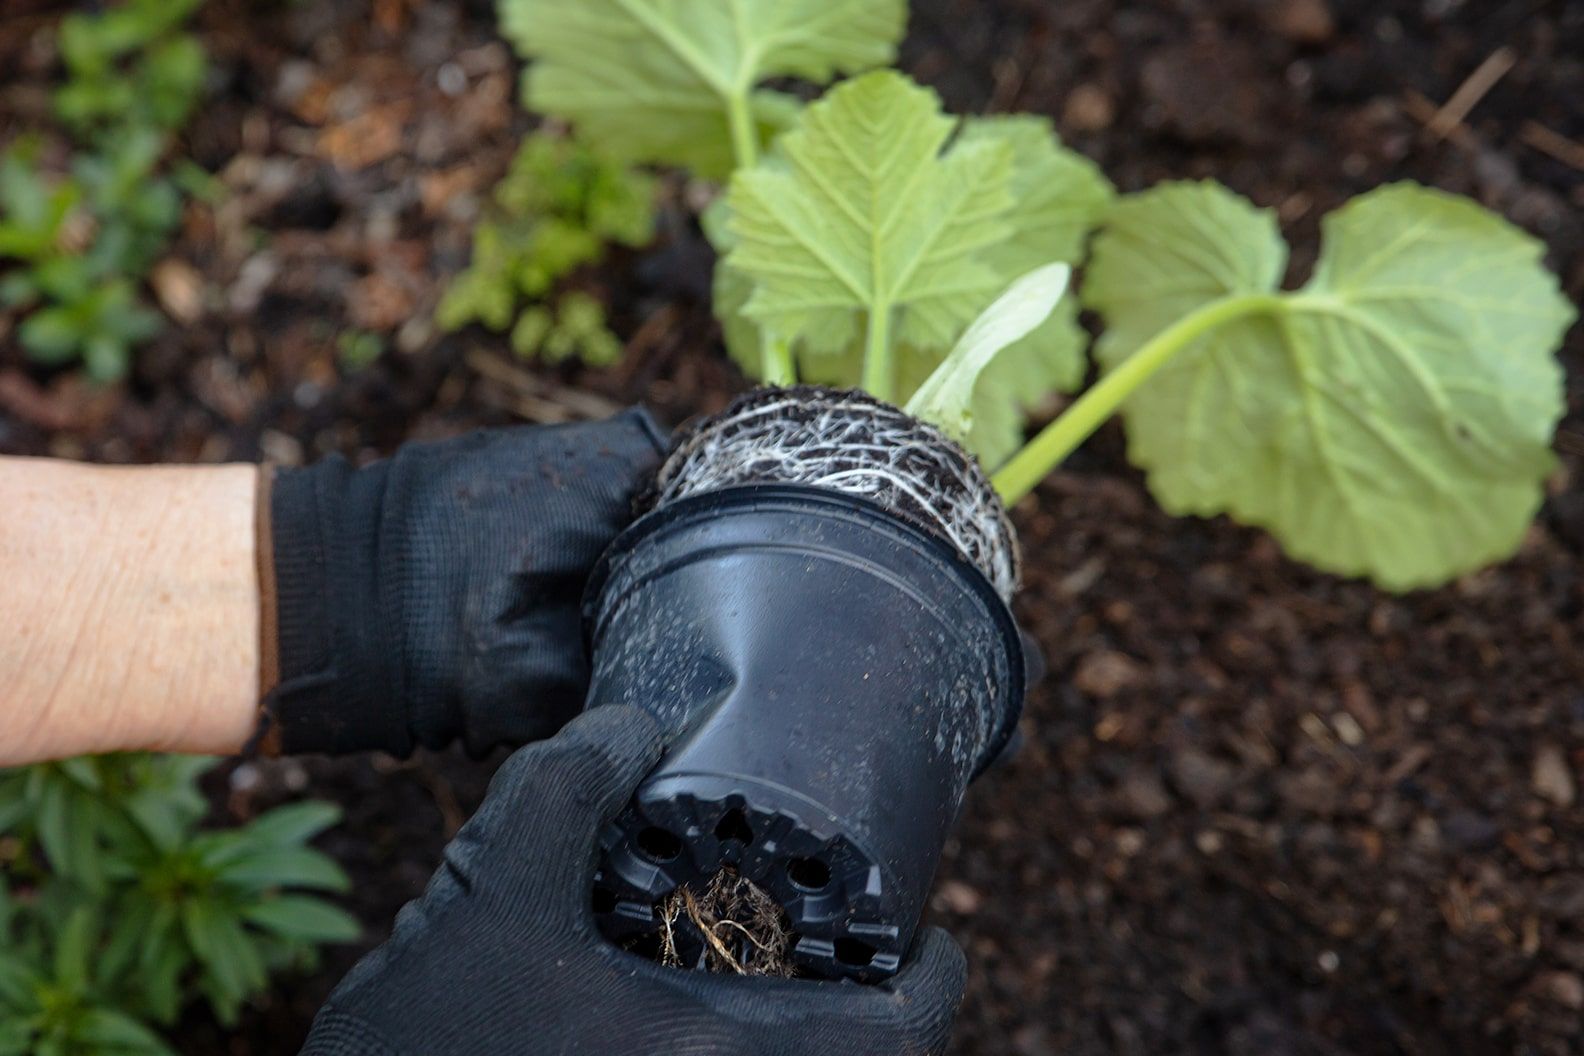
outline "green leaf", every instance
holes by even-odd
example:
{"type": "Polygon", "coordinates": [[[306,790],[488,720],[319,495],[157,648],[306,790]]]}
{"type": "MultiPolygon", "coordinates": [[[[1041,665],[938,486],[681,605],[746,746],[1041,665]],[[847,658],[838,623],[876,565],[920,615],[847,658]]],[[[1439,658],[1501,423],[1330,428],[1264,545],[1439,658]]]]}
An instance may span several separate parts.
{"type": "Polygon", "coordinates": [[[509,340],[513,352],[520,358],[529,359],[538,354],[555,325],[554,317],[550,309],[541,305],[534,305],[523,310],[512,328],[509,340]]]}
{"type": "Polygon", "coordinates": [[[48,185],[38,171],[31,153],[11,146],[0,155],[0,215],[7,223],[35,227],[40,225],[48,218],[50,197],[48,185]]]}
{"type": "Polygon", "coordinates": [[[541,355],[547,362],[560,362],[575,358],[591,366],[610,366],[620,361],[623,346],[608,328],[603,304],[591,295],[578,291],[569,291],[560,298],[556,306],[556,320],[554,328],[543,337],[541,355]]]}
{"type": "Polygon", "coordinates": [[[61,863],[61,870],[89,891],[96,893],[102,890],[104,885],[104,862],[97,838],[103,824],[103,815],[110,813],[113,808],[103,805],[81,790],[73,788],[68,793],[67,838],[70,849],[67,862],[61,863]]]}
{"type": "Polygon", "coordinates": [[[267,973],[254,941],[242,928],[239,918],[210,900],[193,899],[185,902],[181,910],[183,930],[194,953],[207,970],[221,993],[239,1001],[267,985],[267,973]]]}
{"type": "Polygon", "coordinates": [[[183,34],[171,37],[151,47],[143,59],[138,72],[142,102],[152,120],[162,128],[175,129],[184,124],[198,100],[207,65],[204,51],[196,38],[183,34]]]}
{"type": "Polygon", "coordinates": [[[124,375],[129,365],[129,354],[126,344],[114,334],[101,334],[93,335],[85,344],[82,351],[83,362],[87,376],[96,382],[105,383],[113,382],[124,375]]]}
{"type": "Polygon", "coordinates": [[[632,160],[685,166],[708,178],[724,178],[735,166],[731,111],[736,110],[745,132],[762,145],[796,113],[796,101],[779,93],[753,90],[767,79],[794,77],[824,84],[835,76],[891,63],[906,22],[906,0],[594,0],[500,0],[501,30],[525,57],[535,60],[526,75],[525,92],[529,107],[571,121],[590,142],[632,160]]]}
{"type": "Polygon", "coordinates": [[[226,883],[247,891],[294,887],[339,891],[348,890],[351,881],[334,861],[322,853],[303,847],[293,847],[261,849],[223,866],[219,874],[226,883]]]}
{"type": "Polygon", "coordinates": [[[81,189],[75,181],[64,180],[52,187],[38,172],[25,151],[13,147],[0,154],[0,258],[11,257],[37,261],[56,251],[56,243],[66,218],[81,199],[81,189]]]}
{"type": "Polygon", "coordinates": [[[1391,185],[1358,198],[1325,219],[1323,252],[1311,281],[1297,293],[1278,292],[1287,257],[1273,217],[1214,184],[1173,184],[1124,200],[1097,243],[1084,294],[1108,325],[1097,355],[1112,370],[1157,334],[1188,316],[1238,298],[1235,317],[1194,340],[1129,397],[1123,408],[1131,459],[1146,470],[1151,490],[1169,512],[1208,515],[1222,513],[1269,529],[1293,556],[1340,575],[1364,575],[1394,591],[1437,584],[1514,552],[1542,498],[1542,482],[1554,463],[1548,444],[1563,407],[1561,368],[1552,354],[1575,313],[1542,266],[1542,244],[1470,201],[1410,184],[1391,185]]]}
{"type": "Polygon", "coordinates": [[[520,241],[512,246],[513,254],[510,268],[517,290],[531,298],[538,298],[550,292],[558,280],[584,264],[598,260],[605,250],[600,238],[588,228],[581,217],[567,220],[552,216],[522,225],[513,225],[522,231],[520,241]]]}
{"type": "Polygon", "coordinates": [[[72,781],[86,790],[96,792],[101,790],[102,783],[96,763],[96,756],[80,756],[59,761],[55,765],[72,781]]]}
{"type": "Polygon", "coordinates": [[[245,919],[283,938],[318,943],[343,943],[355,941],[362,933],[361,923],[349,913],[320,899],[307,896],[283,895],[249,907],[242,913],[245,919]]]}
{"type": "Polygon", "coordinates": [[[172,810],[168,795],[159,796],[134,794],[123,801],[123,806],[137,830],[157,848],[167,851],[177,847],[186,833],[185,820],[179,811],[172,810]]]}
{"type": "MultiPolygon", "coordinates": [[[[1111,208],[1115,195],[1109,181],[1091,160],[1062,146],[1047,119],[1025,115],[970,118],[963,131],[964,140],[1005,141],[1013,150],[1014,235],[987,250],[986,257],[1005,283],[1051,260],[1078,266],[1085,260],[1087,240],[1111,208]]],[[[980,378],[975,394],[975,425],[966,442],[986,465],[998,465],[1021,445],[1025,411],[1050,393],[1075,391],[1085,378],[1089,337],[1078,323],[1076,298],[1069,297],[1034,331],[999,354],[980,378]]]]}
{"type": "Polygon", "coordinates": [[[475,320],[490,329],[500,331],[510,325],[517,295],[512,275],[512,256],[506,246],[504,233],[498,224],[480,223],[475,230],[471,263],[449,285],[436,311],[436,319],[442,330],[456,330],[475,320]]]}
{"type": "Polygon", "coordinates": [[[0,834],[9,834],[15,832],[21,823],[27,818],[31,811],[30,804],[19,796],[15,798],[0,796],[0,834]]]}
{"type": "Polygon", "coordinates": [[[1031,334],[1007,348],[995,358],[980,377],[974,393],[973,426],[966,445],[987,467],[997,467],[1023,445],[1026,410],[1051,393],[1076,390],[1085,376],[1089,338],[1078,319],[1079,307],[1076,295],[1070,293],[1060,301],[1048,320],[1031,334]]]}
{"type": "Polygon", "coordinates": [[[49,306],[34,312],[23,321],[18,329],[18,337],[32,359],[47,364],[63,363],[76,354],[82,336],[81,321],[68,306],[49,306]]]}
{"type": "Polygon", "coordinates": [[[186,119],[201,89],[206,64],[201,46],[192,35],[175,32],[196,6],[194,0],[134,0],[91,14],[75,14],[61,21],[57,41],[70,78],[55,94],[56,115],[87,141],[109,128],[149,126],[174,128],[186,119]]]}
{"type": "Polygon", "coordinates": [[[495,205],[511,220],[529,220],[553,216],[584,233],[596,248],[606,239],[638,248],[653,239],[658,180],[606,151],[591,147],[587,142],[541,129],[523,139],[508,172],[491,192],[495,205]]]}
{"type": "Polygon", "coordinates": [[[343,369],[353,372],[365,369],[378,360],[385,350],[385,341],[377,334],[361,330],[349,329],[338,335],[336,343],[336,352],[337,360],[343,369]]]}
{"type": "Polygon", "coordinates": [[[90,978],[90,960],[99,935],[97,915],[92,906],[83,906],[72,912],[55,940],[53,971],[55,982],[68,991],[80,993],[86,989],[90,978]]]}
{"type": "Polygon", "coordinates": [[[287,846],[301,844],[339,823],[343,813],[338,806],[327,802],[307,801],[275,808],[252,821],[243,830],[251,842],[272,846],[287,846]]]}
{"type": "Polygon", "coordinates": [[[0,1056],[29,1056],[33,1051],[33,1041],[36,1031],[33,1023],[27,1019],[7,1019],[0,1020],[0,1056]]]}
{"type": "Polygon", "coordinates": [[[153,936],[152,928],[157,905],[139,891],[134,891],[117,903],[111,921],[105,949],[98,962],[98,975],[101,980],[118,980],[132,969],[141,949],[153,936]]]}
{"type": "Polygon", "coordinates": [[[207,802],[196,786],[198,779],[218,765],[219,761],[216,757],[195,755],[134,755],[115,757],[134,766],[134,779],[150,790],[170,795],[181,811],[192,811],[195,820],[207,810],[207,802]]]}
{"type": "Polygon", "coordinates": [[[715,198],[700,214],[700,225],[706,237],[715,249],[718,257],[712,279],[713,311],[720,325],[724,343],[730,356],[747,375],[761,380],[769,377],[760,327],[743,312],[754,291],[756,285],[750,276],[730,266],[729,257],[737,242],[731,231],[730,214],[725,196],[715,198]]]}
{"type": "Polygon", "coordinates": [[[8,1006],[14,1009],[30,1006],[38,989],[45,983],[33,968],[10,949],[0,949],[0,1006],[8,1006]]]}
{"type": "Polygon", "coordinates": [[[161,850],[169,851],[193,837],[190,831],[207,811],[208,805],[197,785],[197,778],[215,765],[215,759],[198,756],[116,756],[117,776],[115,780],[123,790],[117,797],[118,803],[139,832],[161,850]]]}
{"type": "Polygon", "coordinates": [[[550,361],[576,357],[590,363],[607,363],[619,358],[621,347],[605,326],[603,305],[579,290],[564,293],[553,311],[539,300],[552,295],[558,283],[578,268],[603,258],[608,240],[639,247],[654,237],[656,180],[581,142],[541,131],[524,139],[508,173],[496,186],[491,217],[478,226],[471,263],[449,288],[436,315],[443,328],[454,329],[474,319],[495,330],[505,329],[516,315],[509,342],[519,356],[543,355],[550,361]],[[517,315],[518,296],[526,297],[529,306],[517,315]]]}
{"type": "Polygon", "coordinates": [[[37,291],[45,297],[63,302],[63,309],[71,311],[75,320],[77,314],[86,315],[90,313],[80,311],[79,303],[93,297],[94,270],[88,259],[71,256],[51,256],[38,263],[31,272],[37,291]]]}
{"type": "Polygon", "coordinates": [[[176,909],[173,905],[164,904],[157,907],[144,944],[138,952],[139,972],[137,992],[147,1013],[160,1023],[170,1023],[176,1018],[182,1003],[181,979],[195,955],[181,939],[176,909]]]}
{"type": "Polygon", "coordinates": [[[75,1041],[108,1048],[115,1051],[126,1050],[144,1054],[173,1054],[173,1052],[154,1031],[130,1016],[108,1008],[94,1008],[87,1012],[81,1025],[75,1033],[75,1041]]]}
{"type": "Polygon", "coordinates": [[[72,853],[74,847],[69,816],[72,803],[72,790],[70,785],[45,769],[42,773],[43,779],[36,798],[37,812],[35,823],[40,845],[53,868],[69,874],[73,866],[72,853]]]}
{"type": "MultiPolygon", "coordinates": [[[[984,283],[958,299],[937,328],[903,333],[896,347],[895,397],[905,400],[942,360],[966,326],[1017,278],[1050,261],[1080,262],[1088,235],[1110,207],[1114,193],[1093,163],[1061,146],[1046,120],[1030,117],[969,118],[957,140],[968,148],[1011,151],[1005,231],[971,255],[984,283]]],[[[980,378],[974,394],[975,424],[966,443],[987,465],[1000,463],[1021,443],[1025,410],[1053,391],[1071,391],[1084,379],[1087,336],[1078,324],[1076,302],[1064,301],[1043,325],[999,354],[980,378]]],[[[761,378],[784,376],[773,345],[747,311],[761,282],[734,266],[737,237],[729,198],[715,202],[703,216],[705,231],[723,259],[716,269],[714,299],[727,349],[748,374],[761,378]]],[[[854,319],[835,315],[791,339],[801,379],[830,384],[858,385],[864,349],[854,319]]],[[[818,160],[798,166],[816,185],[829,179],[818,160]]],[[[786,163],[772,157],[760,169],[785,171],[786,163]]],[[[794,317],[772,320],[775,325],[794,325],[794,317]]],[[[892,114],[879,123],[902,119],[892,114]]],[[[963,148],[953,145],[946,157],[963,148]]]]}
{"type": "Polygon", "coordinates": [[[1011,148],[1013,161],[1012,191],[1017,222],[1011,235],[985,251],[988,259],[1002,271],[1018,276],[1052,261],[1076,265],[1083,260],[1088,236],[1104,218],[1115,198],[1113,188],[1098,166],[1084,156],[1062,146],[1049,119],[1028,115],[975,117],[966,121],[961,136],[964,143],[1003,143],[1011,148]]]}
{"type": "Polygon", "coordinates": [[[945,150],[954,123],[942,113],[934,93],[891,71],[872,73],[840,85],[807,109],[797,128],[781,140],[782,160],[772,160],[736,175],[728,197],[730,235],[736,241],[725,263],[756,283],[743,313],[763,328],[805,343],[811,351],[844,351],[866,319],[877,348],[891,341],[948,348],[960,329],[997,290],[999,277],[980,252],[1011,235],[1010,148],[1000,143],[959,143],[945,150]]]}
{"type": "Polygon", "coordinates": [[[906,406],[907,413],[934,423],[954,439],[965,441],[971,433],[974,424],[973,397],[979,378],[1003,350],[1026,337],[1047,320],[1066,292],[1073,268],[1063,263],[1053,263],[1031,272],[1017,281],[970,325],[949,355],[916,392],[906,406]]]}
{"type": "Polygon", "coordinates": [[[0,307],[11,308],[29,308],[36,302],[40,292],[38,282],[32,273],[21,271],[14,271],[0,277],[0,307]]]}

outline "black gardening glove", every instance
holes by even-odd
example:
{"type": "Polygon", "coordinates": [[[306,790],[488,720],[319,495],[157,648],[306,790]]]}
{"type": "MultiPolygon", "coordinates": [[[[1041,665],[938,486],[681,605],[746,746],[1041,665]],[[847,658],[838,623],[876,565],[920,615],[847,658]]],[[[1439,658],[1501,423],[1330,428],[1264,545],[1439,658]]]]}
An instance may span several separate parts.
{"type": "Polygon", "coordinates": [[[599,706],[548,741],[522,750],[498,772],[482,809],[458,834],[424,896],[401,910],[392,939],[358,964],[320,1012],[302,1056],[840,1056],[921,1056],[942,1053],[964,984],[965,962],[954,941],[936,929],[922,929],[913,956],[896,978],[881,986],[714,975],[662,967],[611,946],[598,934],[590,904],[599,828],[615,816],[661,753],[654,720],[635,708],[599,706]]]}
{"type": "Polygon", "coordinates": [[[490,430],[445,441],[407,444],[389,459],[356,470],[336,456],[304,469],[278,469],[262,497],[260,535],[265,700],[260,741],[267,749],[286,752],[378,749],[405,756],[419,744],[436,748],[460,737],[474,753],[548,736],[581,708],[587,674],[577,610],[586,577],[601,552],[631,518],[633,493],[648,481],[665,446],[664,435],[644,411],[631,411],[602,423],[490,430]]]}

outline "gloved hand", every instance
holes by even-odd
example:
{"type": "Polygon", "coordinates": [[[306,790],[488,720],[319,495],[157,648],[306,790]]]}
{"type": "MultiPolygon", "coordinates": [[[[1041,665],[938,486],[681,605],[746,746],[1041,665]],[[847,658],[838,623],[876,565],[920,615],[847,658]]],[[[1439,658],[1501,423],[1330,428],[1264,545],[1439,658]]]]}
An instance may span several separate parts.
{"type": "Polygon", "coordinates": [[[259,740],[266,750],[291,752],[377,749],[406,756],[418,745],[437,747],[460,737],[474,753],[548,736],[581,709],[587,674],[579,621],[580,596],[590,569],[607,544],[631,519],[633,494],[658,463],[667,441],[646,412],[630,411],[605,422],[483,431],[451,440],[404,445],[393,457],[356,470],[336,456],[304,469],[278,469],[259,490],[264,699],[259,740]]]}
{"type": "Polygon", "coordinates": [[[424,896],[401,910],[392,939],[358,964],[321,1010],[302,1056],[886,1056],[921,1056],[942,1053],[965,981],[964,958],[952,939],[936,929],[922,929],[910,963],[884,986],[711,975],[658,966],[609,945],[597,931],[590,904],[598,830],[621,809],[660,754],[659,734],[653,720],[639,709],[612,705],[595,708],[548,741],[522,750],[500,770],[480,811],[458,834],[424,896]]]}

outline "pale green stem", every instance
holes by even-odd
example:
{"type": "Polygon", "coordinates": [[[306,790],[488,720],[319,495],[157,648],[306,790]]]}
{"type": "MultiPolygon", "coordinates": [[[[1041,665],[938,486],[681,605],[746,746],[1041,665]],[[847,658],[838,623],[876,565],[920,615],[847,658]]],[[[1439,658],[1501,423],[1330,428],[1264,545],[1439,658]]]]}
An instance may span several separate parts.
{"type": "MultiPolygon", "coordinates": [[[[724,95],[733,145],[735,166],[738,170],[751,167],[758,162],[758,142],[751,105],[751,83],[736,87],[724,95]]],[[[781,336],[766,332],[762,336],[762,381],[768,385],[794,385],[797,378],[790,342],[781,336]]]]}
{"type": "Polygon", "coordinates": [[[725,96],[728,118],[732,139],[736,169],[743,169],[755,165],[758,158],[758,140],[752,109],[749,86],[742,86],[734,89],[725,96]]]}
{"type": "Polygon", "coordinates": [[[890,329],[890,307],[882,301],[872,304],[869,313],[861,383],[861,387],[877,399],[891,403],[895,384],[890,329]]]}
{"type": "Polygon", "coordinates": [[[1197,309],[1151,339],[1094,385],[993,475],[993,484],[1005,503],[1010,506],[1020,500],[1105,422],[1132,393],[1170,359],[1203,335],[1229,322],[1273,308],[1281,303],[1281,295],[1262,293],[1226,297],[1197,309]]]}
{"type": "Polygon", "coordinates": [[[797,379],[796,370],[789,341],[778,335],[767,333],[762,337],[763,361],[763,382],[768,385],[777,386],[793,385],[797,379]]]}

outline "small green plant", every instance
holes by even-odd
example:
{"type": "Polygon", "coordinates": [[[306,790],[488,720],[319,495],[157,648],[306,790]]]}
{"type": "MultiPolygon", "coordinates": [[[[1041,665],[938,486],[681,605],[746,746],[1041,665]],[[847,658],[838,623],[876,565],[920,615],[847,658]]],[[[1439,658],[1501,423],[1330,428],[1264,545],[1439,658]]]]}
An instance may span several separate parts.
{"type": "Polygon", "coordinates": [[[21,322],[18,337],[36,361],[57,365],[81,357],[91,377],[109,381],[125,372],[131,346],[157,332],[158,316],[140,304],[132,277],[143,273],[151,264],[179,216],[179,197],[169,183],[149,178],[160,149],[156,138],[136,133],[108,147],[105,155],[79,157],[73,174],[51,183],[42,176],[33,161],[34,142],[15,146],[0,157],[0,253],[24,264],[0,278],[0,304],[13,309],[32,310],[21,322]]]}
{"type": "Polygon", "coordinates": [[[561,295],[553,306],[537,305],[524,310],[513,327],[510,340],[514,352],[524,358],[538,357],[547,362],[557,363],[575,359],[593,366],[609,366],[619,361],[623,347],[607,326],[603,304],[590,295],[574,290],[561,295]]]}
{"type": "Polygon", "coordinates": [[[192,997],[202,995],[222,1022],[234,1023],[244,1002],[264,989],[272,972],[311,965],[318,944],[356,939],[360,927],[348,914],[309,892],[347,890],[345,873],[305,842],[337,821],[339,812],[328,804],[304,803],[277,808],[234,830],[205,830],[199,825],[208,807],[195,782],[212,761],[174,756],[125,755],[75,759],[0,772],[0,861],[7,881],[0,900],[0,1053],[167,1052],[154,1027],[172,1023],[192,997]]]}
{"type": "Polygon", "coordinates": [[[65,911],[57,903],[44,906],[37,914],[45,926],[30,928],[18,926],[10,896],[0,880],[0,1007],[6,1014],[0,1025],[0,1053],[4,1056],[85,1056],[112,1052],[129,1056],[174,1056],[174,1052],[148,1025],[122,1010],[117,984],[96,954],[103,941],[102,923],[91,906],[65,911]]]}
{"type": "Polygon", "coordinates": [[[620,347],[605,325],[603,305],[586,293],[570,291],[554,296],[561,281],[580,267],[601,261],[609,244],[640,247],[653,239],[655,183],[653,178],[569,138],[541,131],[525,138],[508,172],[493,191],[491,213],[475,230],[472,263],[450,286],[436,313],[440,326],[452,330],[475,321],[494,331],[511,330],[511,344],[517,355],[557,361],[574,357],[599,366],[619,359],[620,347]]]}
{"type": "Polygon", "coordinates": [[[36,139],[23,139],[0,154],[0,260],[14,263],[0,280],[0,306],[22,314],[17,337],[33,359],[49,365],[81,360],[91,378],[110,382],[127,372],[132,347],[157,332],[160,317],[142,304],[137,288],[180,222],[183,195],[179,185],[196,181],[160,174],[172,133],[185,122],[198,99],[206,66],[198,40],[179,30],[200,0],[130,0],[98,14],[73,14],[62,21],[57,39],[69,79],[55,96],[56,115],[80,143],[65,172],[47,172],[41,162],[42,144],[36,139]]]}
{"type": "Polygon", "coordinates": [[[365,331],[352,329],[344,331],[337,336],[336,345],[336,358],[344,369],[355,372],[366,368],[378,360],[385,350],[385,343],[379,335],[365,331]]]}
{"type": "Polygon", "coordinates": [[[72,14],[61,21],[57,42],[69,79],[55,94],[56,115],[77,135],[85,137],[108,128],[151,128],[174,132],[186,123],[197,101],[208,62],[197,39],[181,29],[203,0],[127,0],[119,5],[95,14],[72,14]]]}
{"type": "Polygon", "coordinates": [[[1273,216],[1216,184],[1169,184],[1118,200],[1096,167],[1059,144],[1047,123],[1033,117],[950,118],[932,92],[889,69],[906,17],[905,0],[751,0],[699,5],[670,0],[603,0],[570,6],[546,0],[501,0],[502,29],[531,63],[523,82],[529,107],[572,124],[588,142],[630,161],[683,166],[728,186],[702,220],[719,253],[714,304],[729,350],[750,374],[770,382],[857,383],[881,399],[903,402],[957,433],[990,469],[1004,499],[1016,502],[1113,414],[1121,412],[1132,460],[1146,470],[1149,489],[1174,514],[1229,515],[1268,530],[1295,556],[1333,573],[1367,576],[1388,590],[1433,585],[1513,553],[1542,498],[1551,435],[1563,409],[1562,375],[1553,353],[1576,314],[1542,264],[1542,244],[1474,203],[1411,184],[1393,185],[1357,198],[1327,219],[1325,249],[1309,283],[1292,292],[1281,287],[1288,257],[1273,216]],[[1076,390],[1088,369],[1088,337],[1076,323],[1080,303],[1096,311],[1106,330],[1093,351],[1103,377],[1025,446],[1025,408],[1049,392],[1076,390]],[[825,85],[839,74],[858,74],[811,102],[759,87],[771,79],[825,85]],[[1087,265],[1080,291],[1058,299],[1070,273],[1087,265]],[[1038,321],[1027,313],[1047,299],[1055,305],[1038,321]]]}

